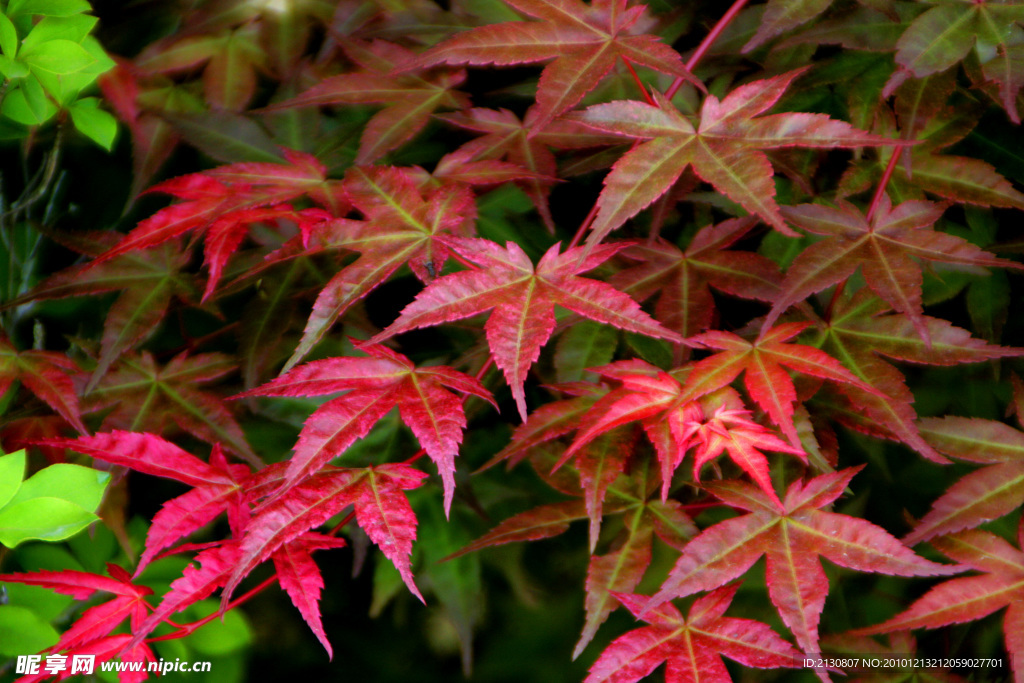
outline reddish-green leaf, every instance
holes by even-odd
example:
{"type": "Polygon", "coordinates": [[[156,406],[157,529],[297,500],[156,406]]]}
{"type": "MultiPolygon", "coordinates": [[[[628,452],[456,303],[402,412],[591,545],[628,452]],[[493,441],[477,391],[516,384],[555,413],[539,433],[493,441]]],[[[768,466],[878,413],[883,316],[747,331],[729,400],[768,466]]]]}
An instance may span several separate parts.
{"type": "Polygon", "coordinates": [[[1019,629],[1024,621],[1024,553],[1001,538],[985,531],[971,530],[936,539],[932,542],[943,554],[982,573],[981,575],[953,579],[934,587],[903,612],[878,625],[856,630],[855,634],[867,635],[907,629],[930,628],[976,620],[1008,606],[1003,622],[1003,630],[1012,668],[1018,681],[1024,671],[1024,651],[1019,629]]]}
{"type": "Polygon", "coordinates": [[[356,164],[369,164],[410,140],[424,128],[437,108],[461,109],[469,106],[468,97],[453,89],[465,80],[465,72],[446,71],[427,73],[425,69],[408,70],[400,75],[393,75],[394,70],[409,67],[416,54],[399,45],[379,40],[369,43],[347,40],[342,44],[349,57],[363,68],[359,71],[325,78],[315,86],[291,99],[268,107],[269,111],[320,105],[355,104],[388,104],[385,108],[371,118],[363,133],[356,159],[356,164]]]}
{"type": "Polygon", "coordinates": [[[365,217],[365,221],[337,220],[323,227],[323,234],[314,235],[314,239],[322,239],[328,248],[352,250],[360,253],[360,258],[335,274],[319,293],[299,345],[285,366],[286,371],[299,362],[323,337],[346,310],[390,277],[403,265],[408,265],[421,280],[428,284],[443,267],[448,257],[448,248],[440,237],[444,232],[464,233],[477,214],[473,195],[463,187],[444,187],[424,191],[417,182],[414,169],[370,167],[356,167],[347,173],[345,183],[347,195],[355,206],[365,217]]]}
{"type": "Polygon", "coordinates": [[[794,72],[740,86],[720,101],[711,94],[705,100],[697,127],[664,97],[658,97],[658,106],[632,101],[620,101],[595,105],[583,112],[580,120],[598,130],[621,134],[643,142],[617,161],[605,181],[588,244],[594,245],[671,188],[688,166],[715,188],[786,235],[794,235],[776,204],[772,165],[762,150],[792,147],[849,147],[900,143],[856,129],[822,114],[787,113],[757,117],[778,101],[793,80],[803,72],[794,72]]]}
{"type": "Polygon", "coordinates": [[[619,59],[687,79],[704,88],[686,69],[679,54],[650,35],[639,34],[635,27],[645,8],[641,5],[627,8],[622,0],[598,0],[589,7],[579,0],[506,0],[517,11],[540,20],[536,22],[509,22],[481,27],[455,36],[434,47],[416,60],[415,65],[454,64],[484,64],[511,65],[553,60],[544,70],[540,79],[533,130],[539,131],[556,117],[579,103],[586,93],[593,90],[619,59]]]}
{"type": "Polygon", "coordinates": [[[139,356],[123,354],[110,372],[102,377],[97,387],[87,398],[87,405],[90,409],[107,411],[102,424],[105,429],[137,431],[148,431],[169,436],[178,432],[186,432],[212,444],[220,443],[228,450],[242,457],[255,466],[261,466],[262,462],[251,449],[241,428],[221,396],[202,387],[235,371],[236,363],[232,358],[220,353],[206,353],[189,356],[184,353],[173,358],[165,365],[159,366],[151,354],[144,352],[139,356]]]}
{"type": "Polygon", "coordinates": [[[20,381],[34,394],[41,399],[83,435],[89,432],[81,420],[78,397],[75,391],[70,374],[78,369],[74,361],[60,353],[32,350],[19,352],[4,335],[0,334],[0,396],[7,392],[13,382],[20,381]]]}
{"type": "Polygon", "coordinates": [[[1000,259],[961,238],[937,231],[931,228],[945,210],[945,206],[923,201],[908,201],[894,207],[884,195],[870,222],[854,205],[842,201],[837,209],[816,205],[789,206],[783,211],[789,220],[807,231],[828,237],[804,250],[791,265],[782,284],[783,293],[775,302],[766,322],[770,324],[791,305],[847,278],[860,268],[869,287],[896,310],[908,316],[926,343],[931,338],[923,319],[921,289],[923,277],[917,259],[961,266],[1020,267],[1014,263],[1000,259]]]}
{"type": "Polygon", "coordinates": [[[699,231],[684,252],[664,240],[651,244],[631,246],[622,253],[625,257],[638,260],[639,264],[615,274],[608,283],[641,301],[658,294],[654,316],[667,327],[688,338],[710,328],[716,308],[710,287],[735,296],[771,302],[779,295],[780,276],[777,266],[768,259],[755,253],[727,249],[730,245],[744,236],[755,224],[754,218],[728,220],[713,226],[708,226],[699,231]]]}
{"type": "Polygon", "coordinates": [[[924,418],[920,424],[922,436],[939,451],[956,458],[990,465],[969,474],[950,486],[946,492],[934,502],[932,509],[903,540],[910,546],[936,536],[975,527],[983,523],[1007,514],[1024,503],[1024,434],[1002,423],[978,418],[966,418],[947,416],[942,418],[924,418]]]}

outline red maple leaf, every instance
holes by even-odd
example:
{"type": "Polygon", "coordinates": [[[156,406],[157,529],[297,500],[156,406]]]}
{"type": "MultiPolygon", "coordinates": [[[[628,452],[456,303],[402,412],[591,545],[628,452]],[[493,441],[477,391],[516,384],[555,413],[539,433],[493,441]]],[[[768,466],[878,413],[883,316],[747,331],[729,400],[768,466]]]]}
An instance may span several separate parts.
{"type": "Polygon", "coordinates": [[[76,439],[48,439],[45,446],[67,448],[105,462],[123,466],[147,474],[175,480],[192,487],[188,492],[166,502],[153,518],[136,571],[137,576],[163,550],[210,522],[222,512],[227,510],[234,529],[243,528],[248,512],[244,495],[251,482],[247,465],[229,465],[219,447],[215,446],[209,464],[154,434],[116,430],[76,439]]]}
{"type": "Polygon", "coordinates": [[[326,179],[326,168],[311,155],[291,150],[282,150],[286,160],[280,164],[260,163],[239,163],[206,172],[177,177],[150,188],[147,192],[162,192],[183,200],[159,211],[141,222],[116,245],[98,257],[92,264],[99,264],[118,255],[155,246],[186,233],[207,234],[206,255],[212,276],[219,274],[227,257],[238,245],[244,235],[242,228],[261,221],[286,217],[296,222],[307,232],[311,224],[325,219],[330,215],[322,210],[309,209],[300,211],[280,205],[306,194],[332,211],[347,209],[338,196],[339,182],[326,179]],[[256,210],[277,207],[271,211],[256,210]]]}
{"type": "Polygon", "coordinates": [[[539,131],[557,116],[576,105],[621,59],[628,64],[636,64],[687,79],[703,89],[703,85],[686,69],[679,54],[653,36],[635,33],[646,9],[643,5],[627,8],[627,0],[597,0],[588,6],[578,0],[505,0],[517,11],[540,20],[536,22],[508,22],[481,27],[457,35],[432,48],[415,60],[415,65],[454,64],[493,64],[502,65],[527,64],[554,59],[542,72],[536,99],[537,107],[532,130],[539,131]]]}
{"type": "MultiPolygon", "coordinates": [[[[689,449],[695,448],[693,468],[694,479],[698,481],[701,467],[727,450],[732,459],[752,476],[766,494],[778,500],[770,479],[767,460],[760,450],[770,450],[794,454],[806,461],[803,449],[788,445],[762,426],[748,419],[741,399],[734,390],[720,388],[702,400],[695,400],[674,375],[659,371],[637,374],[623,371],[623,367],[612,365],[611,374],[622,383],[622,387],[611,392],[596,403],[584,420],[575,440],[559,461],[559,466],[575,455],[597,436],[628,422],[640,421],[656,449],[661,466],[662,500],[667,500],[673,475],[689,449]]],[[[639,364],[634,362],[634,369],[644,369],[639,364]]]]}
{"type": "Polygon", "coordinates": [[[728,683],[732,680],[720,657],[725,656],[747,666],[761,668],[799,667],[800,653],[765,624],[757,621],[723,616],[734,598],[739,583],[717,589],[695,601],[686,619],[672,604],[664,604],[652,610],[645,609],[646,597],[623,593],[614,593],[615,598],[635,615],[651,625],[625,633],[611,643],[592,666],[585,683],[632,683],[648,675],[663,662],[667,662],[665,677],[666,683],[728,683]]]}
{"type": "Polygon", "coordinates": [[[222,603],[226,605],[233,591],[252,570],[283,547],[329,519],[350,505],[354,505],[356,522],[396,567],[410,591],[422,601],[422,597],[413,580],[409,558],[416,535],[417,519],[404,493],[421,485],[426,474],[404,464],[388,464],[375,467],[350,469],[326,468],[264,502],[254,513],[223,577],[225,587],[222,603]]]}
{"type": "Polygon", "coordinates": [[[450,508],[454,487],[455,458],[467,422],[461,400],[446,387],[493,402],[490,394],[478,380],[443,366],[418,368],[405,357],[379,345],[369,344],[359,348],[370,357],[329,358],[304,364],[267,384],[237,396],[315,396],[347,391],[343,396],[330,400],[315,411],[306,421],[297,442],[282,485],[282,492],[319,469],[332,459],[342,454],[356,440],[365,436],[379,419],[396,406],[405,422],[437,465],[443,483],[446,514],[450,508]]]}
{"type": "Polygon", "coordinates": [[[319,568],[310,555],[315,550],[344,547],[345,543],[343,539],[308,532],[285,544],[272,555],[279,584],[284,589],[311,629],[332,658],[333,652],[323,627],[319,607],[320,595],[324,585],[319,568]]]}
{"type": "MultiPolygon", "coordinates": [[[[108,563],[108,576],[69,569],[10,574],[0,574],[0,581],[14,582],[51,589],[58,593],[71,596],[78,600],[86,600],[99,593],[112,594],[114,599],[87,608],[49,650],[52,654],[67,650],[69,655],[83,652],[96,655],[98,663],[116,656],[131,637],[127,635],[110,637],[111,632],[127,618],[133,632],[140,628],[151,608],[144,598],[154,592],[150,588],[133,584],[129,573],[119,566],[108,563]]],[[[149,660],[155,659],[148,646],[142,644],[128,649],[126,656],[149,660]]],[[[122,681],[142,680],[143,677],[121,677],[122,681]]],[[[59,675],[59,681],[70,675],[70,668],[59,675]]],[[[38,680],[44,676],[37,678],[23,678],[18,680],[38,680]]]]}
{"type": "MultiPolygon", "coordinates": [[[[864,572],[877,572],[901,576],[933,576],[960,572],[962,567],[942,565],[919,557],[884,530],[864,520],[819,509],[836,501],[860,467],[820,476],[806,482],[797,481],[790,485],[781,506],[763,491],[744,482],[735,481],[704,485],[725,504],[750,512],[711,526],[686,546],[660,591],[643,609],[650,610],[675,597],[682,597],[721,586],[742,575],[763,555],[767,554],[767,578],[769,597],[805,653],[818,653],[818,625],[828,591],[828,580],[817,558],[819,554],[841,566],[864,572]]],[[[823,670],[818,674],[827,680],[823,670]]]]}
{"type": "Polygon", "coordinates": [[[585,257],[583,249],[578,247],[559,254],[559,244],[548,250],[536,267],[517,244],[509,242],[505,248],[483,239],[445,237],[443,243],[481,268],[447,275],[434,281],[409,304],[394,323],[370,341],[376,342],[409,330],[464,318],[494,309],[485,326],[489,347],[497,365],[504,372],[523,421],[527,416],[524,388],[526,374],[553,332],[555,325],[554,308],[556,304],[588,318],[634,332],[675,341],[681,340],[678,334],[666,329],[641,310],[637,303],[621,292],[602,282],[578,277],[578,273],[592,269],[619,251],[624,245],[606,247],[585,257]]]}
{"type": "Polygon", "coordinates": [[[784,367],[807,375],[854,386],[872,393],[879,393],[848,371],[835,359],[818,349],[804,345],[785,342],[808,327],[803,323],[785,323],[770,329],[765,328],[755,342],[750,342],[728,331],[710,331],[688,339],[687,343],[699,348],[715,349],[719,352],[694,364],[687,377],[682,396],[689,399],[709,393],[729,384],[745,371],[744,383],[752,399],[761,407],[788,438],[794,447],[800,447],[800,441],[793,423],[794,403],[797,397],[793,382],[784,367]]]}

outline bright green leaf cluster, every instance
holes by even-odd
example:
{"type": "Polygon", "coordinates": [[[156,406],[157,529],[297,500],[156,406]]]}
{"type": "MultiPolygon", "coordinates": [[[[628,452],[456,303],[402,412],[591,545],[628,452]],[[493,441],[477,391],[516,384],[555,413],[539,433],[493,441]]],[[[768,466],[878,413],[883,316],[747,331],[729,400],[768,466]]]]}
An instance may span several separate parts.
{"type": "MultiPolygon", "coordinates": [[[[64,111],[70,113],[73,124],[82,133],[107,150],[111,148],[116,130],[116,121],[112,115],[100,109],[95,98],[80,98],[81,93],[114,64],[91,33],[98,20],[87,14],[92,8],[83,0],[12,0],[4,13],[0,11],[0,75],[4,77],[0,108],[0,121],[29,127],[41,125],[64,111]]],[[[8,126],[3,127],[6,134],[21,137],[25,130],[8,126]]]]}
{"type": "Polygon", "coordinates": [[[24,482],[25,454],[23,450],[0,457],[0,544],[13,548],[24,541],[33,539],[55,541],[69,538],[99,518],[94,514],[102,499],[110,474],[74,464],[55,464],[38,472],[24,482]]]}

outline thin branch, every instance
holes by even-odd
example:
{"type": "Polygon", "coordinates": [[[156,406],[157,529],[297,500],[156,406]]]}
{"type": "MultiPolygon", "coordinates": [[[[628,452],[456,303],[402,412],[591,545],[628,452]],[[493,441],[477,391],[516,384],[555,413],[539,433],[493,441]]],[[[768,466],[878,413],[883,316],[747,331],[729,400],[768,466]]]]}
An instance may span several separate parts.
{"type": "MultiPolygon", "coordinates": [[[[686,64],[686,68],[692,73],[703,56],[719,36],[745,6],[747,0],[736,0],[729,9],[715,25],[701,43],[686,64]]],[[[686,80],[681,77],[677,77],[665,94],[666,98],[671,99],[686,80]]]]}
{"type": "Polygon", "coordinates": [[[825,313],[825,321],[831,321],[834,308],[838,300],[842,294],[850,278],[846,278],[837,285],[827,306],[825,313]]]}
{"type": "Polygon", "coordinates": [[[643,95],[648,105],[656,106],[654,101],[651,97],[635,70],[630,60],[623,57],[623,61],[631,74],[633,79],[643,95]]]}
{"type": "Polygon", "coordinates": [[[893,148],[892,154],[873,197],[866,214],[867,219],[870,223],[885,193],[885,190],[899,160],[899,151],[893,148]]]}
{"type": "Polygon", "coordinates": [[[278,579],[276,573],[260,584],[233,601],[223,608],[218,610],[202,619],[183,625],[179,631],[164,635],[146,639],[145,643],[150,643],[178,639],[189,635],[202,626],[210,622],[242,604],[267,588],[278,579]]]}
{"type": "Polygon", "coordinates": [[[571,249],[577,245],[585,232],[593,222],[596,216],[598,209],[597,201],[595,201],[588,214],[582,222],[568,246],[568,249],[571,249]]]}

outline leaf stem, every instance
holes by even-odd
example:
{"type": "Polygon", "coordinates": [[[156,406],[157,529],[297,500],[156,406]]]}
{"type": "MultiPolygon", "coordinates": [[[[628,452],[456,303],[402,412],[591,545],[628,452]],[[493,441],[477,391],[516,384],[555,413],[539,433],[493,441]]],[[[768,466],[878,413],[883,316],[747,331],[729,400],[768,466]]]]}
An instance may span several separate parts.
{"type": "Polygon", "coordinates": [[[277,581],[276,573],[257,586],[231,602],[225,607],[216,611],[204,618],[181,626],[179,630],[169,634],[146,639],[145,643],[150,643],[178,639],[189,635],[202,626],[244,603],[277,581]]]}
{"type": "Polygon", "coordinates": [[[850,278],[846,278],[837,285],[825,311],[825,319],[827,322],[831,322],[834,307],[842,294],[849,279],[850,278]]]}
{"type": "MultiPolygon", "coordinates": [[[[489,354],[485,362],[475,375],[475,379],[481,382],[486,374],[494,364],[494,357],[489,354]]],[[[465,394],[462,399],[463,403],[469,398],[469,394],[465,394]]]]}
{"type": "Polygon", "coordinates": [[[448,255],[455,260],[466,267],[470,270],[479,270],[479,266],[471,262],[456,252],[455,250],[449,249],[448,255]]]}
{"type": "Polygon", "coordinates": [[[631,74],[633,79],[643,95],[646,102],[652,106],[657,106],[651,97],[635,70],[631,62],[627,58],[623,57],[622,60],[631,74]]]}
{"type": "Polygon", "coordinates": [[[884,171],[881,179],[866,213],[866,219],[870,222],[879,205],[888,183],[892,176],[899,159],[899,150],[893,149],[891,157],[884,171]]]}
{"type": "Polygon", "coordinates": [[[353,510],[339,523],[326,535],[335,536],[349,523],[354,519],[356,514],[354,510],[353,510]]]}
{"type": "Polygon", "coordinates": [[[571,249],[577,246],[583,234],[593,222],[599,207],[596,200],[589,212],[579,227],[576,233],[566,249],[571,249]]]}
{"type": "MultiPolygon", "coordinates": [[[[710,31],[687,62],[685,66],[691,73],[704,55],[718,37],[744,7],[748,0],[735,0],[735,2],[710,31]]],[[[671,99],[686,80],[681,77],[677,77],[665,94],[666,98],[671,99]]]]}

